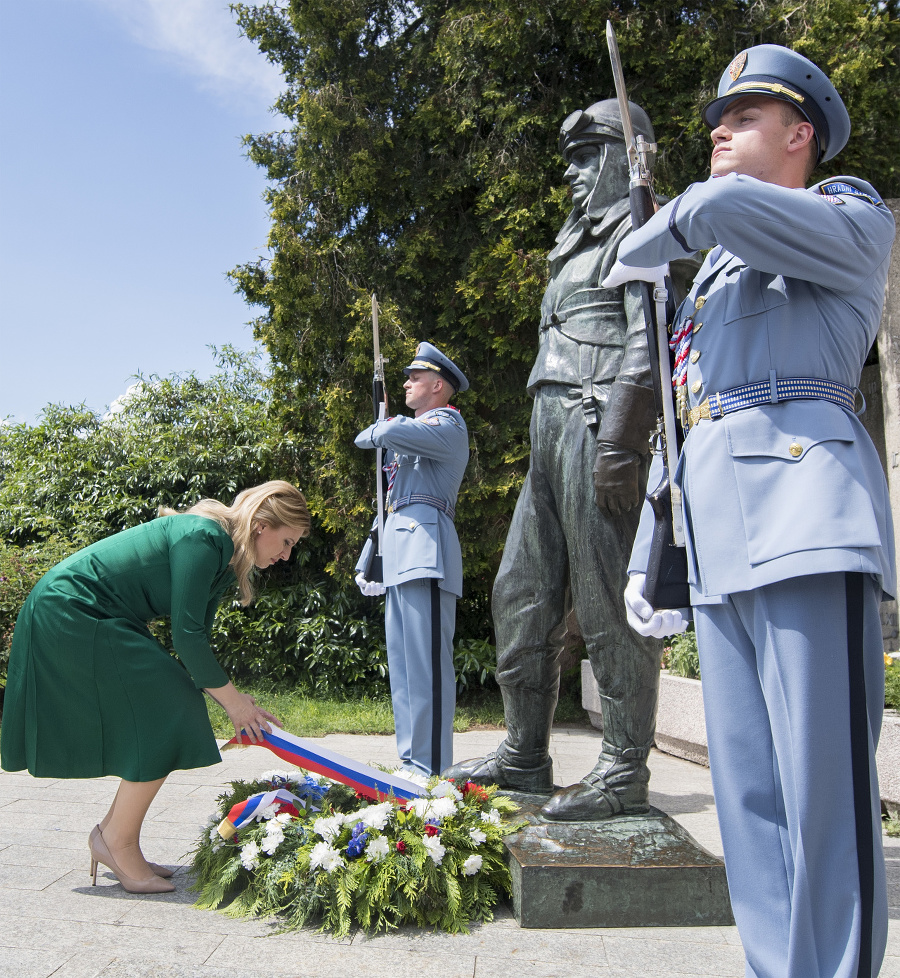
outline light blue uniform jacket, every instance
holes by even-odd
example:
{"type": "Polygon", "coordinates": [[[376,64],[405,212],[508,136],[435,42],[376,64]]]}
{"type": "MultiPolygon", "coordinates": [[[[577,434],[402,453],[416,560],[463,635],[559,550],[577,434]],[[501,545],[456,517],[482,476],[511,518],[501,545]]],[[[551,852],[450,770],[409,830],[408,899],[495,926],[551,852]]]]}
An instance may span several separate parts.
{"type": "MultiPolygon", "coordinates": [[[[691,186],[624,241],[617,256],[624,264],[651,267],[701,249],[712,248],[676,316],[676,324],[692,317],[695,323],[687,381],[691,408],[716,392],[772,378],[826,378],[855,388],[880,322],[894,230],[893,218],[869,183],[841,176],[808,190],[783,188],[736,173],[691,186]],[[846,192],[824,196],[820,188],[833,183],[850,184],[874,200],[846,192]]],[[[719,600],[718,595],[744,591],[796,576],[843,571],[873,573],[887,593],[896,594],[894,543],[887,484],[874,446],[858,418],[834,403],[810,398],[752,408],[696,424],[686,438],[674,481],[682,488],[693,604],[719,600]]],[[[645,506],[629,570],[646,569],[653,513],[645,506]]]]}
{"type": "MultiPolygon", "coordinates": [[[[355,443],[360,449],[381,447],[393,453],[385,456],[385,464],[398,463],[388,501],[389,505],[410,494],[423,494],[443,500],[455,508],[459,488],[467,465],[469,452],[467,428],[459,412],[452,407],[430,410],[416,418],[400,416],[377,422],[356,436],[355,443]]],[[[462,558],[457,534],[451,516],[426,503],[413,503],[387,515],[384,526],[383,553],[383,582],[387,587],[422,578],[439,578],[441,589],[462,597],[462,558]]],[[[368,540],[356,566],[357,573],[365,569],[372,543],[368,540]]]]}

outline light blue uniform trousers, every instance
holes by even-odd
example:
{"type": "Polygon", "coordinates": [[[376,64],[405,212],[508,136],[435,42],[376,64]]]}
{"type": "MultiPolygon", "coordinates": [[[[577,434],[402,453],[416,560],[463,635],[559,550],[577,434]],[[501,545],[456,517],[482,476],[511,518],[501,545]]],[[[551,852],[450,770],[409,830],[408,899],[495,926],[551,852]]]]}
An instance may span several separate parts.
{"type": "Polygon", "coordinates": [[[453,667],[453,639],[455,627],[456,595],[439,587],[440,581],[434,578],[422,578],[388,587],[386,591],[386,642],[398,755],[403,763],[413,765],[425,775],[436,774],[452,765],[452,735],[455,706],[455,677],[453,667]]]}
{"type": "Polygon", "coordinates": [[[886,947],[887,901],[875,754],[883,713],[884,673],[879,606],[882,591],[872,576],[837,573],[802,577],[728,596],[724,604],[694,606],[699,649],[711,769],[734,913],[747,958],[746,975],[755,978],[853,978],[877,974],[886,947]],[[863,763],[857,766],[859,797],[854,805],[848,653],[848,582],[855,579],[861,612],[857,662],[853,671],[856,694],[866,698],[867,710],[858,698],[856,709],[863,763]]]}

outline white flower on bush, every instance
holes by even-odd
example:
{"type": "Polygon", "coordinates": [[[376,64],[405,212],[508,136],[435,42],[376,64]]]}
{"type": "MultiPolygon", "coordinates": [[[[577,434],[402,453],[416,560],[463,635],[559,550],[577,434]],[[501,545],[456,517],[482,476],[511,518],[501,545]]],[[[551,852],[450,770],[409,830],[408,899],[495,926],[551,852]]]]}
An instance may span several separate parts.
{"type": "Polygon", "coordinates": [[[273,821],[280,824],[284,825],[290,822],[294,817],[291,813],[287,812],[281,812],[275,817],[273,821]]]}
{"type": "Polygon", "coordinates": [[[321,817],[315,820],[313,824],[313,830],[323,838],[327,842],[331,842],[340,831],[344,821],[344,817],[339,813],[329,817],[321,817]]]}
{"type": "Polygon", "coordinates": [[[435,865],[440,866],[447,849],[440,843],[438,836],[426,836],[422,836],[422,842],[435,865]]]}
{"type": "Polygon", "coordinates": [[[416,798],[407,807],[424,820],[433,820],[440,821],[453,815],[457,810],[457,803],[450,797],[440,798],[416,798]]]}
{"type": "Polygon", "coordinates": [[[471,839],[476,845],[480,845],[486,841],[486,833],[478,829],[471,829],[469,833],[471,839]]]}
{"type": "Polygon", "coordinates": [[[473,854],[466,859],[463,865],[463,873],[467,876],[473,876],[481,869],[483,860],[481,855],[473,854]]]}
{"type": "Polygon", "coordinates": [[[423,788],[427,788],[428,781],[428,777],[421,773],[417,772],[413,772],[406,770],[401,767],[397,767],[392,773],[423,788]]]}
{"type": "Polygon", "coordinates": [[[430,792],[431,798],[436,798],[451,797],[458,801],[462,800],[463,794],[457,789],[453,783],[447,780],[441,780],[437,784],[430,792]]]}
{"type": "Polygon", "coordinates": [[[389,802],[384,802],[377,805],[372,805],[359,811],[347,819],[349,821],[361,821],[367,826],[379,831],[384,829],[393,811],[393,803],[389,802]]]}
{"type": "Polygon", "coordinates": [[[273,855],[277,848],[284,841],[283,824],[275,820],[271,820],[266,827],[266,834],[261,844],[262,851],[269,855],[273,855]]]}
{"type": "Polygon", "coordinates": [[[501,822],[501,817],[499,811],[493,808],[486,812],[481,812],[481,821],[500,826],[501,822]]]}
{"type": "Polygon", "coordinates": [[[339,851],[324,841],[315,845],[311,851],[310,856],[310,863],[311,869],[321,868],[330,873],[334,870],[344,865],[344,861],[340,855],[339,851]]]}
{"type": "Polygon", "coordinates": [[[388,856],[389,848],[387,839],[383,836],[378,836],[370,841],[366,847],[365,851],[366,861],[378,863],[388,856]]]}
{"type": "Polygon", "coordinates": [[[304,779],[295,773],[286,771],[273,769],[262,773],[259,777],[258,781],[271,782],[277,779],[289,780],[295,783],[301,783],[304,779]]]}
{"type": "Polygon", "coordinates": [[[249,871],[255,870],[259,864],[259,857],[260,849],[256,842],[251,841],[244,844],[241,848],[240,854],[241,862],[244,868],[249,871]]]}
{"type": "Polygon", "coordinates": [[[223,847],[223,840],[218,830],[218,822],[214,822],[209,831],[208,838],[213,852],[217,852],[223,847]]]}

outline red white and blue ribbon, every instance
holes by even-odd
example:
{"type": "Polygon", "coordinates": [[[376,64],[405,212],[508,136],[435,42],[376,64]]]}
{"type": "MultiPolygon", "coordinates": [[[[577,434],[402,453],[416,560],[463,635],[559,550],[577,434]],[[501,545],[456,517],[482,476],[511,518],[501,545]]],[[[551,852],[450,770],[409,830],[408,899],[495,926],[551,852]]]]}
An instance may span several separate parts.
{"type": "Polygon", "coordinates": [[[675,359],[672,382],[674,388],[685,385],[686,381],[689,355],[691,347],[693,327],[693,320],[689,318],[680,324],[669,341],[669,347],[675,354],[675,359]]]}
{"type": "MultiPolygon", "coordinates": [[[[420,797],[426,793],[426,788],[398,775],[387,773],[362,763],[276,728],[271,731],[262,731],[263,743],[255,745],[265,747],[282,759],[304,769],[349,786],[362,795],[378,802],[393,798],[408,800],[420,797]]],[[[240,737],[233,737],[222,749],[237,746],[254,746],[243,730],[240,737]]]]}
{"type": "Polygon", "coordinates": [[[219,826],[219,834],[226,839],[230,839],[237,831],[245,826],[276,801],[299,809],[303,807],[303,801],[296,795],[285,789],[279,789],[266,792],[260,792],[233,806],[228,815],[219,826]]]}

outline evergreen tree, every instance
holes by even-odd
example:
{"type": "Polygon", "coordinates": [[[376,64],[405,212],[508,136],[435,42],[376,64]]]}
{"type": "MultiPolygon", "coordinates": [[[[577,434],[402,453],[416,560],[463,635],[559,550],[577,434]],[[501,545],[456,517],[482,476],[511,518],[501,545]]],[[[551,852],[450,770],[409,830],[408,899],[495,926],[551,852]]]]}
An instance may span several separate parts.
{"type": "Polygon", "coordinates": [[[270,176],[271,258],[234,270],[236,285],[261,312],[253,325],[275,361],[274,391],[283,424],[311,453],[310,504],[335,543],[334,572],[347,575],[372,519],[372,455],[353,448],[352,436],[370,420],[371,333],[368,323],[369,292],[380,296],[382,343],[395,410],[402,410],[400,370],[423,338],[438,344],[468,375],[473,389],[458,400],[471,434],[472,456],[456,513],[467,577],[460,633],[487,635],[489,591],[529,452],[526,379],[536,351],[539,308],[545,281],[544,259],[569,209],[557,144],[559,126],[569,112],[614,94],[603,28],[608,17],[616,28],[631,96],[651,114],[659,138],[658,190],[671,194],[708,174],[709,141],[698,110],[714,94],[720,73],[736,51],[761,42],[783,43],[810,57],[830,74],[846,102],[855,127],[848,147],[819,177],[842,173],[866,176],[887,196],[899,195],[898,1],[816,0],[803,4],[750,0],[639,3],[592,0],[293,0],[285,4],[233,5],[241,28],[283,72],[286,86],[275,107],[290,121],[287,130],[247,137],[248,154],[270,176]]]}

